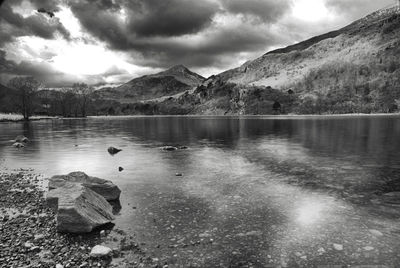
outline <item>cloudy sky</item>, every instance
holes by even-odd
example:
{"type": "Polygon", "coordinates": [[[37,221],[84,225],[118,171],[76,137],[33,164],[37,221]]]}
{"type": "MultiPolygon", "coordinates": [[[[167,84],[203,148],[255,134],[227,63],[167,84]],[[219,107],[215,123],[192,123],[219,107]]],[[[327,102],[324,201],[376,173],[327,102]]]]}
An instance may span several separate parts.
{"type": "Polygon", "coordinates": [[[295,43],[318,34],[339,28],[375,10],[394,4],[397,0],[188,0],[4,0],[0,7],[0,83],[6,83],[14,75],[32,75],[50,87],[67,86],[74,82],[86,82],[90,84],[119,84],[138,76],[156,72],[177,64],[182,64],[206,77],[240,65],[246,61],[258,57],[270,50],[295,43]]]}

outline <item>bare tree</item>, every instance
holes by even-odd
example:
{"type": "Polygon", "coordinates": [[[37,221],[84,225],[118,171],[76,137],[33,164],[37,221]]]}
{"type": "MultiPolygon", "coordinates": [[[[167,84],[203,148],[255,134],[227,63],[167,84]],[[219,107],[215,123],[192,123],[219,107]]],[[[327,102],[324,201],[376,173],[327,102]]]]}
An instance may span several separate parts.
{"type": "Polygon", "coordinates": [[[41,85],[42,84],[32,77],[14,77],[9,81],[8,85],[9,87],[17,90],[19,98],[18,99],[17,107],[20,112],[23,116],[25,120],[29,120],[29,118],[32,114],[34,109],[34,100],[38,90],[41,85]]]}
{"type": "Polygon", "coordinates": [[[77,98],[78,103],[81,113],[82,117],[86,117],[87,115],[87,109],[90,102],[90,96],[93,91],[93,89],[86,84],[84,83],[75,83],[72,88],[77,98]]]}

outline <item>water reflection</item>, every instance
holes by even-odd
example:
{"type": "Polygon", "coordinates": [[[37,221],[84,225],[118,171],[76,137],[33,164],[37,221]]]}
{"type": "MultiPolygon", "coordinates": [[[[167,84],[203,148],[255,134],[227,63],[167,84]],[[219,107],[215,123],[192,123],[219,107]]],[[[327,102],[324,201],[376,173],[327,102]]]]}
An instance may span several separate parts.
{"type": "Polygon", "coordinates": [[[299,206],[296,210],[297,215],[296,219],[300,224],[304,225],[308,225],[308,226],[313,224],[320,220],[322,220],[323,216],[322,212],[324,208],[324,204],[321,204],[320,202],[313,200],[315,201],[311,201],[305,202],[299,206]]]}

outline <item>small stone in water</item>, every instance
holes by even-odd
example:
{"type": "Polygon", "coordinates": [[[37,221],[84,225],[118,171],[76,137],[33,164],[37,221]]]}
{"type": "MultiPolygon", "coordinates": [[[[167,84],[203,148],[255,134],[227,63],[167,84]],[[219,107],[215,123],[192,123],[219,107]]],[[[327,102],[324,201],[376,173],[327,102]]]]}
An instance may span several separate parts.
{"type": "Polygon", "coordinates": [[[374,250],[374,247],[370,246],[367,246],[363,248],[365,251],[370,251],[374,250]]]}
{"type": "Polygon", "coordinates": [[[177,173],[174,175],[179,176],[183,176],[183,174],[181,173],[177,173]]]}
{"type": "Polygon", "coordinates": [[[334,249],[338,251],[342,251],[343,249],[343,245],[339,244],[335,244],[335,242],[333,245],[334,249]]]}
{"type": "Polygon", "coordinates": [[[374,235],[377,236],[383,236],[383,233],[379,231],[374,229],[370,229],[369,232],[374,235]]]}

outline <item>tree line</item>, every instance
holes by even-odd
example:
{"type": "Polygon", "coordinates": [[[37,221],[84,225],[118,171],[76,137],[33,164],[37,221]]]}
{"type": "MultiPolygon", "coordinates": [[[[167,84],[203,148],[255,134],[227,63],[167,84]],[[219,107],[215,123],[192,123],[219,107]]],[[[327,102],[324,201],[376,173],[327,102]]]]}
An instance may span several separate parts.
{"type": "Polygon", "coordinates": [[[33,77],[14,77],[9,81],[7,85],[11,90],[12,98],[11,105],[13,112],[17,112],[21,114],[26,121],[34,114],[37,114],[53,116],[74,117],[85,117],[87,116],[92,104],[91,94],[93,93],[93,88],[84,83],[74,83],[71,87],[58,90],[52,90],[44,89],[41,83],[33,77]]]}

